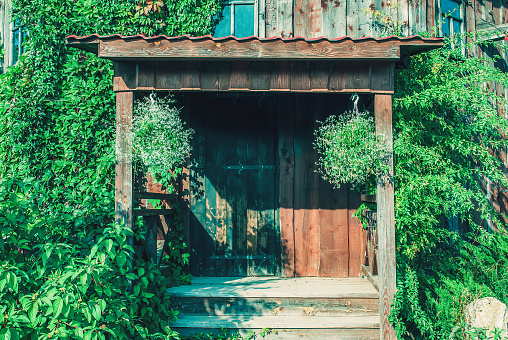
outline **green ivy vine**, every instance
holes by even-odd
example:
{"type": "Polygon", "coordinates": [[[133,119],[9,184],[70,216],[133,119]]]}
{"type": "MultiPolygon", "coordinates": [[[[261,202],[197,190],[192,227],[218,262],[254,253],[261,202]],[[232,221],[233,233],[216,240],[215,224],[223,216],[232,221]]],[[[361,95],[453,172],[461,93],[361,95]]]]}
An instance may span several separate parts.
{"type": "Polygon", "coordinates": [[[89,0],[12,0],[13,16],[28,32],[24,53],[20,61],[0,77],[0,265],[0,313],[4,319],[0,326],[0,337],[15,339],[72,339],[76,338],[93,339],[117,338],[122,339],[169,339],[179,336],[169,328],[176,315],[165,292],[166,287],[182,280],[185,256],[178,237],[172,241],[180,253],[170,255],[171,273],[163,274],[151,263],[139,258],[130,259],[131,249],[124,239],[132,231],[112,224],[114,212],[114,173],[115,95],[112,89],[112,63],[89,53],[65,46],[65,37],[69,35],[110,34],[135,35],[203,35],[211,32],[220,4],[218,0],[111,1],[89,0]]]}

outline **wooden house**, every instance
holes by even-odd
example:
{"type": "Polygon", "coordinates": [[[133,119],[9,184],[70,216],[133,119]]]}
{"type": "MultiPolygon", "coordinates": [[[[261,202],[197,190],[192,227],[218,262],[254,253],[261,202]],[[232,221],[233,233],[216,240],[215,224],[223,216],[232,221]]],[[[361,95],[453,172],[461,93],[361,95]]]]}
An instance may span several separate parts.
{"type": "Polygon", "coordinates": [[[201,285],[172,291],[196,316],[190,328],[207,329],[207,323],[236,329],[269,327],[288,330],[287,337],[318,339],[395,339],[388,318],[395,288],[395,262],[393,172],[378,180],[378,241],[377,258],[379,295],[368,288],[370,284],[358,279],[367,260],[367,235],[352,214],[361,203],[361,196],[347,187],[335,189],[316,172],[317,155],[313,147],[313,137],[319,121],[352,108],[351,94],[359,94],[359,107],[374,111],[377,130],[384,135],[388,147],[392,144],[391,107],[395,63],[407,56],[441,46],[441,39],[411,37],[420,32],[430,32],[437,25],[436,35],[485,30],[493,34],[492,39],[504,39],[504,30],[508,29],[508,4],[504,0],[461,3],[450,0],[355,1],[347,0],[231,0],[226,3],[215,37],[142,37],[103,36],[67,37],[67,44],[90,51],[115,62],[114,89],[117,93],[117,136],[116,203],[117,219],[132,225],[135,216],[152,216],[154,225],[162,230],[160,237],[152,226],[148,241],[155,257],[158,243],[164,245],[164,231],[169,228],[171,209],[135,209],[135,199],[171,197],[150,181],[143,187],[137,186],[125,133],[131,123],[134,99],[154,91],[173,92],[183,107],[182,116],[194,130],[193,149],[178,192],[185,237],[191,254],[190,271],[201,285]],[[231,316],[224,325],[218,319],[221,313],[231,316]],[[394,32],[407,37],[381,37],[394,32]],[[252,321],[258,316],[263,320],[256,324],[252,321]]]}

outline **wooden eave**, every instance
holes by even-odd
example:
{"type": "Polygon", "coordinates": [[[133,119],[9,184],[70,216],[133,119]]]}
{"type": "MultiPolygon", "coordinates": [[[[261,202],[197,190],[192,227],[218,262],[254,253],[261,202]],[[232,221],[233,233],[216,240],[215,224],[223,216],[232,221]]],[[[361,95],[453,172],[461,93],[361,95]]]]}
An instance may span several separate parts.
{"type": "Polygon", "coordinates": [[[72,36],[66,37],[66,44],[96,53],[99,57],[117,61],[180,60],[296,60],[302,61],[325,60],[397,60],[404,56],[419,53],[443,46],[443,38],[423,38],[419,36],[403,37],[392,36],[383,38],[366,37],[355,39],[348,36],[334,39],[323,37],[311,39],[306,39],[302,37],[286,38],[275,37],[271,38],[260,38],[256,37],[238,38],[232,36],[221,38],[215,38],[211,36],[193,37],[187,36],[169,37],[165,36],[145,37],[141,35],[131,36],[112,35],[108,36],[91,35],[82,37],[72,36]]]}
{"type": "Polygon", "coordinates": [[[402,57],[440,47],[444,44],[441,38],[423,38],[419,36],[400,38],[394,36],[376,39],[371,37],[356,39],[349,37],[331,39],[324,37],[314,39],[294,38],[283,39],[279,37],[261,39],[257,37],[237,38],[231,36],[223,38],[182,36],[176,37],[158,36],[148,38],[140,35],[126,37],[119,35],[103,36],[92,35],[84,37],[70,36],[65,39],[68,45],[96,53],[100,57],[115,61],[114,91],[200,91],[235,92],[252,91],[275,92],[323,92],[393,93],[393,64],[402,57]]]}

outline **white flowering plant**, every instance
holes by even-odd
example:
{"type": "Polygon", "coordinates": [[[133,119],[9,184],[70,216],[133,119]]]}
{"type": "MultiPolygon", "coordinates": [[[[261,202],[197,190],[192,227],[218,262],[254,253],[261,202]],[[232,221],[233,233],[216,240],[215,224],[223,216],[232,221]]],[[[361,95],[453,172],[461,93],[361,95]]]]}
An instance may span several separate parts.
{"type": "Polygon", "coordinates": [[[369,112],[346,112],[338,116],[331,116],[324,121],[315,133],[316,139],[314,145],[320,155],[318,163],[319,171],[325,179],[338,188],[342,184],[351,183],[356,189],[366,185],[373,188],[377,175],[383,171],[383,159],[386,155],[386,149],[376,136],[374,120],[369,112]]]}
{"type": "Polygon", "coordinates": [[[170,98],[155,98],[152,94],[150,97],[136,102],[132,126],[132,144],[134,153],[153,176],[163,185],[169,185],[171,177],[186,160],[191,150],[190,140],[194,131],[191,129],[186,129],[180,117],[180,110],[174,106],[174,101],[170,98]]]}

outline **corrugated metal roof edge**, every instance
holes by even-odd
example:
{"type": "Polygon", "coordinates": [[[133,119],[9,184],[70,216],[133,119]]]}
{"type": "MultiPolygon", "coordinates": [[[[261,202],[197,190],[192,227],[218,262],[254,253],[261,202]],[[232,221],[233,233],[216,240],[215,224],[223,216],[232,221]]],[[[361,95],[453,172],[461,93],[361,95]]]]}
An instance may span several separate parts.
{"type": "Polygon", "coordinates": [[[93,39],[101,39],[106,40],[113,39],[132,40],[141,38],[146,41],[165,39],[168,40],[188,40],[195,41],[210,40],[215,42],[219,42],[229,40],[233,40],[240,42],[256,40],[262,42],[276,41],[276,40],[285,42],[294,41],[304,41],[309,43],[322,41],[337,42],[348,40],[355,42],[368,40],[379,41],[395,40],[404,41],[419,40],[423,42],[442,42],[444,38],[425,38],[418,35],[415,35],[407,37],[389,36],[380,38],[370,37],[354,38],[347,36],[336,38],[321,37],[308,39],[300,36],[289,38],[275,37],[265,38],[261,38],[254,36],[239,38],[231,36],[217,38],[210,35],[195,37],[185,35],[170,37],[163,35],[147,37],[141,34],[130,36],[125,36],[117,34],[102,36],[98,34],[93,34],[85,36],[70,35],[65,38],[69,42],[73,40],[78,42],[93,39]]]}

